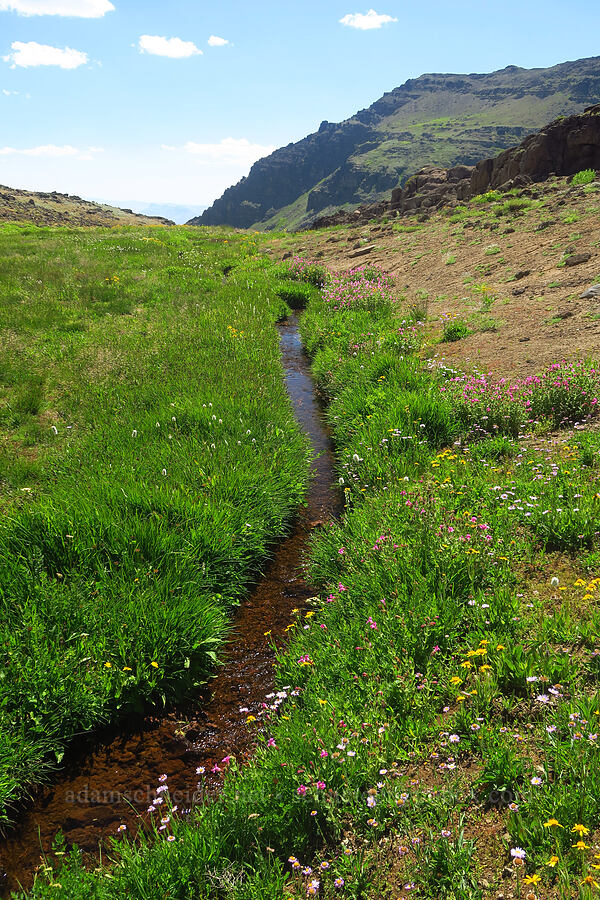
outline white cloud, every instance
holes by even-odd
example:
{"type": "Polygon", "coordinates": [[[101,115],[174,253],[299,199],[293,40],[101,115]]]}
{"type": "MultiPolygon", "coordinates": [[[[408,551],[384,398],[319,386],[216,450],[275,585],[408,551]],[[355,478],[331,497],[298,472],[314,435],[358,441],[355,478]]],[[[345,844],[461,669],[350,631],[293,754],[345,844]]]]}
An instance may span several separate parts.
{"type": "Polygon", "coordinates": [[[177,147],[172,145],[162,144],[160,146],[162,150],[171,151],[176,151],[177,147]]]}
{"type": "Polygon", "coordinates": [[[98,18],[115,9],[114,5],[108,0],[0,0],[0,11],[13,11],[25,16],[50,15],[87,18],[98,18]]]}
{"type": "Polygon", "coordinates": [[[139,40],[139,49],[141,53],[145,53],[172,58],[186,58],[195,55],[202,55],[202,51],[198,49],[194,43],[190,41],[184,41],[177,37],[171,38],[167,38],[162,36],[142,35],[139,40]]]}
{"type": "Polygon", "coordinates": [[[84,150],[68,145],[59,146],[51,144],[28,148],[20,149],[8,146],[4,147],[0,147],[0,156],[25,156],[30,157],[57,158],[69,157],[89,160],[93,158],[92,153],[102,152],[102,148],[88,148],[84,150]]]}
{"type": "Polygon", "coordinates": [[[5,89],[2,89],[2,94],[5,96],[15,96],[19,94],[19,92],[17,91],[13,91],[5,89]]]}
{"type": "Polygon", "coordinates": [[[213,35],[211,35],[208,40],[208,44],[212,47],[223,46],[229,44],[229,40],[213,35]]]}
{"type": "Polygon", "coordinates": [[[340,23],[346,26],[361,30],[366,30],[379,29],[385,24],[397,22],[398,19],[385,14],[378,14],[372,8],[365,14],[357,13],[353,14],[349,14],[340,19],[340,23]]]}
{"type": "Polygon", "coordinates": [[[216,161],[228,165],[251,165],[259,159],[270,154],[275,150],[275,146],[254,144],[246,139],[235,139],[230,137],[213,144],[203,143],[187,142],[183,149],[197,158],[198,162],[205,163],[212,163],[216,161]]]}
{"type": "Polygon", "coordinates": [[[88,62],[88,57],[86,53],[66,47],[62,49],[33,42],[24,43],[16,40],[11,46],[13,52],[2,58],[6,62],[12,63],[11,67],[57,66],[64,69],[74,69],[88,62]]]}

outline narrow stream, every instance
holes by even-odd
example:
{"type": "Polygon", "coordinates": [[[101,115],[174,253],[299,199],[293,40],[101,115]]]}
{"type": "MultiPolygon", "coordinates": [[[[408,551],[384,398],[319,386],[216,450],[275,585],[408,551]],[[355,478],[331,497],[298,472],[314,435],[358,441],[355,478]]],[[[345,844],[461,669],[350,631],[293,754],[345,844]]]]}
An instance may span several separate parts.
{"type": "Polygon", "coordinates": [[[311,531],[341,511],[341,500],[334,486],[334,462],[329,438],[298,332],[298,315],[293,313],[279,328],[286,383],[298,422],[310,438],[315,457],[313,479],[292,533],[280,543],[262,578],[246,602],[238,609],[223,665],[207,687],[200,702],[162,716],[148,716],[128,731],[98,742],[96,747],[77,752],[76,746],[51,785],[39,791],[31,805],[24,809],[16,826],[0,844],[0,894],[4,896],[20,887],[29,888],[44,854],[50,854],[55,835],[62,829],[68,845],[76,844],[89,854],[97,854],[99,843],[116,836],[119,825],[126,825],[130,835],[148,818],[146,813],[161,774],[167,774],[171,798],[182,808],[189,808],[197,796],[196,766],[206,767],[208,789],[218,790],[219,775],[210,775],[211,768],[229,754],[241,761],[252,753],[253,733],[246,723],[247,715],[257,713],[274,684],[272,639],[280,646],[293,609],[302,606],[314,592],[303,577],[302,562],[311,531]]]}

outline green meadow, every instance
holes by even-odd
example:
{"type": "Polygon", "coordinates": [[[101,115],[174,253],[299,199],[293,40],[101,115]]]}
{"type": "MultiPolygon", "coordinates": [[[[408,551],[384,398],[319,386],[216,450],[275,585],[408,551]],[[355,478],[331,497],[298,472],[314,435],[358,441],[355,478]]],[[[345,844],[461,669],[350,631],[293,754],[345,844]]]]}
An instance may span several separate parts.
{"type": "Polygon", "coordinates": [[[284,386],[275,323],[285,311],[251,237],[176,229],[57,229],[7,225],[0,227],[0,559],[0,821],[10,821],[14,804],[59,761],[75,737],[149,707],[174,703],[206,679],[217,660],[233,607],[240,602],[278,535],[282,533],[304,495],[308,469],[307,441],[298,430],[284,386]]]}
{"type": "MultiPolygon", "coordinates": [[[[130,365],[149,364],[138,406],[118,407],[133,378],[106,377],[101,452],[97,384],[88,378],[64,400],[86,434],[64,435],[67,422],[50,362],[40,376],[60,428],[48,435],[39,473],[8,472],[6,548],[12,539],[11,591],[27,583],[39,624],[29,634],[25,600],[6,631],[24,641],[39,633],[45,678],[54,670],[73,688],[88,676],[104,712],[117,709],[126,665],[137,673],[136,694],[152,696],[168,681],[174,691],[191,641],[186,620],[165,617],[192,602],[181,584],[213,577],[203,601],[213,617],[231,598],[233,571],[220,541],[198,547],[198,531],[184,487],[197,471],[182,451],[177,498],[167,480],[175,469],[169,438],[194,441],[193,453],[205,470],[195,489],[211,483],[211,515],[234,515],[256,491],[256,472],[271,505],[247,506],[227,534],[253,511],[252,528],[278,530],[303,489],[293,475],[305,451],[284,396],[272,322],[281,312],[276,283],[309,300],[300,325],[331,425],[345,510],[339,521],[314,533],[309,572],[320,593],[290,621],[288,646],[277,655],[278,692],[249,725],[259,745],[251,763],[223,760],[221,795],[190,811],[170,809],[167,787],[135,840],[121,834],[93,872],[75,850],[51,855],[31,897],[273,900],[311,896],[394,900],[412,896],[464,900],[493,896],[588,897],[597,892],[600,825],[599,567],[600,432],[596,429],[600,375],[593,362],[563,363],[514,382],[450,369],[431,359],[428,325],[405,303],[391,277],[371,266],[338,276],[298,259],[281,267],[242,258],[253,253],[252,240],[237,244],[240,261],[227,280],[196,274],[214,284],[214,294],[174,302],[171,293],[138,324],[161,348],[130,365]],[[257,397],[210,366],[234,342],[245,341],[249,377],[276,400],[251,448],[263,405],[254,405],[251,425],[243,412],[257,397]],[[171,395],[156,359],[177,352],[182,314],[192,332],[209,343],[171,395]],[[96,627],[94,663],[69,679],[68,653],[91,655],[81,620],[64,627],[63,615],[84,608],[96,627]],[[160,541],[188,548],[176,564],[162,550],[159,583],[134,553],[154,546],[160,541]],[[166,422],[181,418],[192,378],[198,380],[195,425],[184,437],[166,422]],[[218,492],[218,454],[238,453],[231,495],[218,492]],[[129,626],[122,631],[104,617],[98,594],[129,626]],[[146,439],[142,484],[138,445],[130,445],[133,428],[146,439]],[[164,581],[171,593],[164,606],[156,595],[164,581]],[[225,450],[215,423],[229,428],[225,450]],[[143,597],[148,618],[133,620],[143,597]],[[98,552],[110,543],[107,533],[121,555],[98,552]],[[136,627],[135,646],[123,637],[136,627]],[[149,509],[170,520],[155,522],[149,509]],[[215,381],[204,390],[205,372],[215,381]]],[[[223,239],[186,231],[187,253],[227,259],[223,239]]],[[[117,316],[98,325],[103,340],[124,321],[117,316]]],[[[7,681],[17,692],[34,679],[22,672],[7,681]]],[[[213,618],[196,641],[220,634],[213,618]]],[[[21,722],[22,744],[35,726],[21,722]]],[[[202,352],[190,338],[184,355],[202,352]]],[[[78,358],[93,346],[82,337],[78,358]]],[[[206,642],[199,657],[208,667],[206,642]]]]}

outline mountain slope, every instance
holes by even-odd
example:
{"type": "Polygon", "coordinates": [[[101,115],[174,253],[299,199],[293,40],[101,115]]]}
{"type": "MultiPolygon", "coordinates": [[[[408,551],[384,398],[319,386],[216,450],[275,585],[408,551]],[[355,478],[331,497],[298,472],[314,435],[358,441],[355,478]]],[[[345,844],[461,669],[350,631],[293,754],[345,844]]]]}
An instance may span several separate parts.
{"type": "Polygon", "coordinates": [[[520,142],[528,134],[558,116],[574,113],[600,100],[600,56],[561,64],[547,69],[524,69],[513,66],[488,74],[427,74],[406,82],[348,120],[338,124],[323,122],[319,131],[256,162],[248,176],[229,189],[201,216],[190,220],[189,224],[268,228],[297,227],[336,208],[376,201],[427,163],[448,167],[457,164],[473,164],[520,142]]]}
{"type": "Polygon", "coordinates": [[[160,216],[147,216],[134,213],[129,209],[122,209],[105,204],[83,200],[77,196],[58,193],[34,192],[16,189],[0,185],[0,222],[31,222],[38,225],[107,226],[135,224],[140,225],[169,225],[173,222],[160,216]]]}

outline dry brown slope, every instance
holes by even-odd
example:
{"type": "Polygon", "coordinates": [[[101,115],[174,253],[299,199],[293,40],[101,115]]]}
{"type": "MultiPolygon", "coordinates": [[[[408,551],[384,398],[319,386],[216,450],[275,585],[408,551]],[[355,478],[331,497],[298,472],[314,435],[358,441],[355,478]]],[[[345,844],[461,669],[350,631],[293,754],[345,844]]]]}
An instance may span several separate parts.
{"type": "Polygon", "coordinates": [[[272,242],[273,254],[282,257],[291,251],[309,258],[317,258],[336,271],[374,262],[396,276],[398,289],[406,299],[401,309],[414,304],[426,312],[431,330],[440,336],[449,316],[463,321],[473,332],[461,340],[436,344],[436,355],[452,365],[505,375],[529,374],[560,358],[598,356],[600,349],[600,299],[579,299],[585,289],[600,282],[600,184],[576,188],[563,178],[550,180],[515,197],[505,196],[501,203],[465,204],[466,215],[453,209],[436,213],[426,220],[415,217],[360,228],[344,227],[286,236],[272,242]],[[501,212],[502,204],[513,199],[528,205],[521,210],[501,212]],[[360,257],[353,255],[365,245],[374,248],[360,257]],[[584,260],[570,266],[577,254],[584,260]]]}

